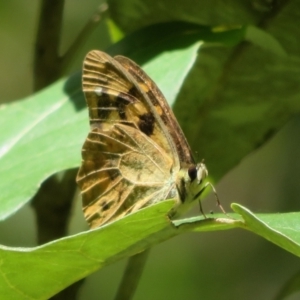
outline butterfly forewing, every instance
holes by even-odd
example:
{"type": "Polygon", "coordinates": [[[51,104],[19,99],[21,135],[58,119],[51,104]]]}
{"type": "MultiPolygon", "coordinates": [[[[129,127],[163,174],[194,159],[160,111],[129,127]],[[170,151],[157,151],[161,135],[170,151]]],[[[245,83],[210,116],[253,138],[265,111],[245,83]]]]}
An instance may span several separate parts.
{"type": "Polygon", "coordinates": [[[163,122],[165,127],[164,132],[170,134],[178,156],[180,164],[190,165],[194,163],[194,161],[190,147],[175,117],[173,112],[164,97],[162,93],[157,86],[145,72],[135,63],[131,60],[125,57],[121,56],[116,56],[114,59],[121,63],[126,70],[143,89],[147,95],[149,100],[155,109],[158,115],[158,118],[163,122]]]}

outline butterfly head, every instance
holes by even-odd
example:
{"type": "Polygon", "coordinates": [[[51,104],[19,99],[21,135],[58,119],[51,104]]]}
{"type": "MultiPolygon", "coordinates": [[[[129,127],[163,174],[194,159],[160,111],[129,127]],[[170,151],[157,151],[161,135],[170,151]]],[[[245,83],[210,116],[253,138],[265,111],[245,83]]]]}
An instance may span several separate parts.
{"type": "Polygon", "coordinates": [[[197,164],[198,165],[193,165],[189,167],[188,172],[189,178],[191,183],[196,180],[198,185],[203,182],[203,181],[208,175],[208,171],[206,167],[206,166],[203,161],[202,162],[197,164]]]}
{"type": "Polygon", "coordinates": [[[191,204],[195,203],[195,200],[199,199],[200,196],[204,190],[206,185],[205,179],[206,179],[208,175],[208,171],[203,161],[199,163],[191,165],[186,168],[182,167],[178,174],[177,181],[176,185],[180,201],[180,205],[177,208],[176,215],[179,216],[190,208],[191,204]]]}
{"type": "Polygon", "coordinates": [[[189,179],[189,183],[188,184],[190,193],[189,194],[190,198],[189,201],[193,201],[199,199],[200,196],[204,190],[206,186],[205,179],[206,179],[208,175],[208,171],[205,164],[204,165],[204,161],[190,167],[188,170],[189,179]]]}

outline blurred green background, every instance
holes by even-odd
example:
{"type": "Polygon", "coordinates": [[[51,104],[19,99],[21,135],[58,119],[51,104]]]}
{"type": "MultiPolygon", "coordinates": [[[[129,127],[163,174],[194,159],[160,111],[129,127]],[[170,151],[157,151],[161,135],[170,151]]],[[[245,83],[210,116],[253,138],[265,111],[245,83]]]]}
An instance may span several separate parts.
{"type": "MultiPolygon", "coordinates": [[[[298,258],[271,244],[259,237],[241,230],[223,232],[188,234],[172,239],[152,249],[143,277],[135,298],[137,300],[168,299],[273,299],[284,283],[300,269],[300,262],[298,258]]],[[[229,212],[231,202],[238,202],[258,213],[299,211],[300,207],[299,195],[300,191],[300,117],[295,117],[283,127],[281,131],[262,147],[247,156],[218,183],[216,187],[223,206],[229,212]]],[[[0,102],[3,103],[20,99],[32,93],[32,69],[34,42],[37,26],[40,1],[8,1],[0,0],[0,32],[1,48],[0,63],[1,67],[0,78],[1,85],[0,94],[0,102]]],[[[35,219],[29,204],[0,225],[0,243],[9,246],[35,246],[35,219]]],[[[112,299],[117,287],[125,265],[125,260],[101,270],[89,277],[81,288],[79,299],[91,300],[100,299],[112,299]]],[[[101,2],[94,0],[85,1],[74,0],[66,1],[63,31],[61,39],[61,52],[65,51],[101,2]]],[[[101,23],[89,37],[84,46],[79,49],[77,58],[68,70],[69,74],[80,70],[83,58],[88,51],[96,48],[104,50],[110,43],[106,25],[101,23]]],[[[81,213],[81,205],[79,197],[75,205],[70,227],[70,234],[88,229],[81,213]]],[[[205,211],[216,210],[214,197],[208,197],[203,204],[205,211]]],[[[196,208],[192,213],[199,213],[196,208]]],[[[191,4],[198,1],[187,1],[191,4]]],[[[262,4],[263,0],[254,3],[262,4]]],[[[164,1],[156,2],[163,5],[164,1]]]]}

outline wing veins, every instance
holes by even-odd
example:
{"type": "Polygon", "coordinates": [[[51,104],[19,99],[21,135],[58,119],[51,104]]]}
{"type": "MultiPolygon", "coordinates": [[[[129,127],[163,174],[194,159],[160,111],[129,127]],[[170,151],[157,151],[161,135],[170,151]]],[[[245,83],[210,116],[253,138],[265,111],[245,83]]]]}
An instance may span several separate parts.
{"type": "MultiPolygon", "coordinates": [[[[129,87],[128,86],[124,80],[119,80],[118,78],[111,75],[108,75],[108,73],[104,73],[97,70],[96,69],[99,64],[100,63],[92,64],[86,62],[86,66],[93,67],[86,70],[91,74],[84,74],[83,79],[87,79],[85,78],[92,79],[96,79],[97,82],[100,79],[96,76],[98,75],[102,76],[103,78],[108,79],[107,82],[110,81],[116,82],[120,85],[125,88],[129,87]],[[94,74],[95,76],[93,76],[94,74]]],[[[116,69],[120,74],[120,71],[117,67],[116,69]]],[[[104,65],[103,63],[100,64],[104,65]]],[[[121,77],[122,79],[124,78],[122,77],[121,77]]]]}
{"type": "MultiPolygon", "coordinates": [[[[164,173],[162,169],[159,166],[152,158],[147,152],[146,153],[142,147],[141,149],[141,146],[137,144],[136,140],[135,140],[130,136],[123,130],[120,128],[123,132],[123,133],[127,134],[128,138],[129,138],[136,144],[138,148],[142,150],[143,151],[137,153],[141,153],[145,155],[162,173],[164,173]]],[[[152,142],[151,145],[155,144],[157,143],[152,142]]],[[[159,150],[160,150],[160,148],[156,148],[159,150]]]]}
{"type": "Polygon", "coordinates": [[[85,206],[87,207],[92,205],[98,201],[100,200],[98,199],[100,199],[107,194],[118,184],[123,180],[125,180],[125,178],[121,177],[119,178],[121,179],[116,180],[110,188],[105,190],[104,192],[92,201],[87,205],[85,206]]]}

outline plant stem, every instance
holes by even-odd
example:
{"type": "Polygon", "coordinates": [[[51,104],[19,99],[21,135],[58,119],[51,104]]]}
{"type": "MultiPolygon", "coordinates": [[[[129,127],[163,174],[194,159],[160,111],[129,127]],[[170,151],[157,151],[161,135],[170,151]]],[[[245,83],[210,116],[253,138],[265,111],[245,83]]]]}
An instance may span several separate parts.
{"type": "Polygon", "coordinates": [[[114,300],[131,300],[133,297],[139,283],[148,255],[150,251],[150,249],[148,249],[131,257],[129,259],[125,270],[120,284],[116,295],[114,300]]]}
{"type": "Polygon", "coordinates": [[[58,51],[62,25],[63,9],[65,1],[61,0],[42,0],[37,34],[35,46],[34,69],[34,90],[37,91],[47,86],[59,78],[61,69],[61,65],[58,51]]]}
{"type": "Polygon", "coordinates": [[[70,63],[73,59],[79,47],[84,43],[91,32],[97,27],[99,23],[105,16],[107,12],[108,8],[108,7],[107,3],[102,3],[83,28],[67,51],[63,56],[61,60],[62,73],[63,72],[64,72],[70,64],[70,63]]]}

